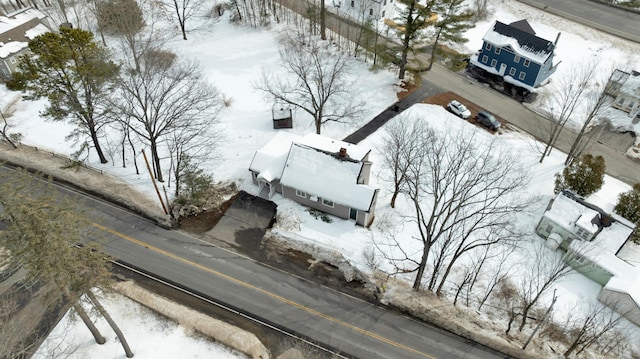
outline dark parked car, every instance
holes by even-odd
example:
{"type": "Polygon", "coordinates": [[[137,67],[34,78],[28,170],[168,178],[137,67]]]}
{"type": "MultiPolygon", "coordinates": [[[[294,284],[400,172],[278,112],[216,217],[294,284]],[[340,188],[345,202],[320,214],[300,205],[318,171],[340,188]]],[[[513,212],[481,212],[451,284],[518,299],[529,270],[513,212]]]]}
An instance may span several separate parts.
{"type": "Polygon", "coordinates": [[[496,131],[500,128],[501,124],[493,115],[485,111],[480,111],[476,116],[476,120],[477,122],[494,131],[496,131]]]}

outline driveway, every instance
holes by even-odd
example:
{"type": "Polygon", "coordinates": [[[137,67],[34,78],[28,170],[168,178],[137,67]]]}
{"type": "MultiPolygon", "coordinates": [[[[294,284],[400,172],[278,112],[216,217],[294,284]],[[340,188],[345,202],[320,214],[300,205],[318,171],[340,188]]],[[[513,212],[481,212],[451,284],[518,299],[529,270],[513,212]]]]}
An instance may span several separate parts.
{"type": "Polygon", "coordinates": [[[259,247],[263,236],[268,228],[270,228],[275,220],[277,205],[272,202],[250,194],[244,191],[241,191],[213,228],[203,234],[203,239],[209,241],[220,241],[236,248],[241,248],[243,252],[251,256],[258,254],[259,247]]]}

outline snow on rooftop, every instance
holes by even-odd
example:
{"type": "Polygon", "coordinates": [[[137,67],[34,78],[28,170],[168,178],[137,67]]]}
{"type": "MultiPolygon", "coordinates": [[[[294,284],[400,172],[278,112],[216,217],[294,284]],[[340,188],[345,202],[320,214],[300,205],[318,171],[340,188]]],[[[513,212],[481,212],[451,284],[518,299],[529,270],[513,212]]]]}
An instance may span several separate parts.
{"type": "Polygon", "coordinates": [[[587,207],[566,196],[561,192],[554,199],[550,209],[544,213],[544,216],[560,225],[567,230],[573,232],[576,222],[582,219],[581,224],[584,221],[590,222],[593,218],[599,215],[597,211],[587,207]]]}
{"type": "Polygon", "coordinates": [[[34,27],[33,28],[26,31],[25,32],[25,37],[29,38],[31,40],[38,36],[46,33],[50,31],[49,30],[44,24],[39,24],[34,27]]]}
{"type": "Polygon", "coordinates": [[[571,243],[569,247],[584,257],[595,263],[615,276],[622,276],[626,277],[628,272],[634,267],[616,256],[616,253],[625,242],[631,231],[629,228],[615,221],[610,227],[606,227],[591,241],[584,241],[576,240],[571,243]]]}
{"type": "Polygon", "coordinates": [[[46,17],[44,14],[34,9],[25,9],[27,10],[17,12],[6,16],[0,16],[0,35],[26,23],[34,19],[42,19],[46,17]]]}
{"type": "Polygon", "coordinates": [[[640,270],[637,268],[627,264],[626,275],[622,276],[615,276],[610,279],[604,287],[604,289],[623,293],[627,293],[633,298],[636,303],[640,306],[640,270]]]}
{"type": "Polygon", "coordinates": [[[273,119],[276,120],[286,119],[291,117],[292,116],[291,109],[288,105],[279,104],[275,104],[272,108],[273,119]]]}
{"type": "Polygon", "coordinates": [[[296,142],[327,152],[338,153],[341,148],[345,148],[349,157],[356,160],[361,161],[370,153],[371,149],[367,147],[361,146],[319,135],[311,133],[304,136],[301,140],[296,142]]]}
{"type": "Polygon", "coordinates": [[[0,58],[6,58],[11,55],[19,52],[24,49],[28,47],[28,43],[26,42],[16,41],[12,41],[7,43],[0,46],[0,58]]]}
{"type": "Polygon", "coordinates": [[[290,187],[303,191],[309,194],[360,210],[369,211],[376,189],[370,186],[356,183],[362,167],[362,163],[342,159],[319,150],[295,142],[291,147],[281,179],[281,184],[290,187]]]}
{"type": "Polygon", "coordinates": [[[279,179],[286,161],[289,150],[293,142],[302,138],[300,136],[286,132],[277,132],[275,136],[262,148],[254,153],[255,154],[249,168],[252,171],[259,173],[260,177],[270,182],[275,179],[279,179]]]}
{"type": "Polygon", "coordinates": [[[503,47],[508,46],[512,48],[515,53],[537,63],[542,64],[546,61],[552,52],[542,51],[533,51],[526,47],[520,46],[518,39],[498,33],[495,29],[496,23],[495,21],[494,23],[486,33],[483,38],[483,40],[492,44],[498,47],[503,47]]]}
{"type": "Polygon", "coordinates": [[[624,93],[638,96],[640,93],[636,93],[636,92],[640,87],[640,74],[635,76],[633,75],[634,74],[630,75],[622,86],[620,91],[624,93]]]}

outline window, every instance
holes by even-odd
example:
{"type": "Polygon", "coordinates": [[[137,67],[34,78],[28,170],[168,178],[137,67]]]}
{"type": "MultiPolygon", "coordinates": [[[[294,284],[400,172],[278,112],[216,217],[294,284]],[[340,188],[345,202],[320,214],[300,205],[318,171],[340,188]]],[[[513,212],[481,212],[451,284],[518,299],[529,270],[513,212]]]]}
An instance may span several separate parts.
{"type": "Polygon", "coordinates": [[[521,71],[518,78],[520,79],[518,80],[524,80],[526,76],[525,72],[523,72],[521,71]]]}
{"type": "Polygon", "coordinates": [[[550,224],[546,226],[545,231],[550,234],[551,234],[553,230],[553,226],[550,224]]]}
{"type": "Polygon", "coordinates": [[[576,233],[580,238],[585,240],[588,239],[589,235],[588,232],[581,228],[577,228],[576,233]]]}
{"type": "Polygon", "coordinates": [[[517,70],[513,67],[511,67],[509,71],[509,75],[511,76],[515,75],[516,71],[517,70]]]}
{"type": "Polygon", "coordinates": [[[373,14],[373,9],[371,8],[369,13],[371,17],[373,14]]]}
{"type": "Polygon", "coordinates": [[[326,199],[322,199],[322,204],[329,207],[334,207],[334,205],[333,201],[331,201],[326,199]]]}
{"type": "Polygon", "coordinates": [[[497,47],[495,49],[495,54],[498,54],[498,56],[501,52],[501,48],[497,47]]]}
{"type": "Polygon", "coordinates": [[[492,67],[496,67],[497,63],[497,60],[496,59],[492,59],[491,61],[491,65],[492,67]]]}
{"type": "Polygon", "coordinates": [[[524,64],[525,67],[529,67],[530,61],[527,59],[525,59],[523,64],[524,64]]]}
{"type": "Polygon", "coordinates": [[[618,101],[619,106],[620,105],[623,105],[625,100],[624,98],[620,98],[618,101]]]}
{"type": "Polygon", "coordinates": [[[485,47],[487,51],[488,50],[491,50],[492,46],[490,43],[486,43],[485,47]]]}
{"type": "Polygon", "coordinates": [[[483,63],[487,63],[488,59],[488,56],[487,55],[483,55],[482,60],[483,63]]]}
{"type": "Polygon", "coordinates": [[[299,197],[307,198],[305,197],[307,197],[307,193],[302,191],[296,190],[296,195],[299,197]]]}
{"type": "Polygon", "coordinates": [[[514,57],[514,61],[515,63],[519,63],[521,58],[519,55],[515,55],[514,57]]]}
{"type": "Polygon", "coordinates": [[[14,64],[16,63],[16,61],[15,57],[11,57],[10,60],[11,63],[14,64]]]}

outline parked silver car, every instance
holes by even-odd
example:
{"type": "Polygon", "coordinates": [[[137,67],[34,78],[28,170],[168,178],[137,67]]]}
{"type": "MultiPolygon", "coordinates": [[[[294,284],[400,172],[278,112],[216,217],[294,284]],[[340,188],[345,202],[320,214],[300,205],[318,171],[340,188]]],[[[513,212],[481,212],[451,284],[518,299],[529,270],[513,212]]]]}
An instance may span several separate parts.
{"type": "Polygon", "coordinates": [[[453,100],[448,103],[447,108],[449,111],[460,117],[464,119],[468,119],[471,115],[470,111],[467,109],[465,105],[460,102],[456,100],[453,100]]]}

